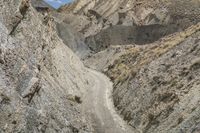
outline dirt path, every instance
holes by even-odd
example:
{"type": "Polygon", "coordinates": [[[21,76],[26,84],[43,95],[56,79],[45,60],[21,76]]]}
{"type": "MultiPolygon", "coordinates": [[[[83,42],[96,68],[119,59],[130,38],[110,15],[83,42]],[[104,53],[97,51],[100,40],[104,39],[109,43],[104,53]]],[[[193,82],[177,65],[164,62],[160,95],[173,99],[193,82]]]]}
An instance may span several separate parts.
{"type": "Polygon", "coordinates": [[[115,111],[111,96],[113,87],[112,83],[109,78],[108,78],[104,75],[96,71],[89,69],[88,69],[91,79],[93,82],[85,97],[84,102],[85,100],[84,106],[84,110],[86,114],[86,115],[90,116],[92,121],[93,125],[92,125],[95,131],[93,132],[98,133],[133,133],[133,132],[130,128],[115,111]]]}

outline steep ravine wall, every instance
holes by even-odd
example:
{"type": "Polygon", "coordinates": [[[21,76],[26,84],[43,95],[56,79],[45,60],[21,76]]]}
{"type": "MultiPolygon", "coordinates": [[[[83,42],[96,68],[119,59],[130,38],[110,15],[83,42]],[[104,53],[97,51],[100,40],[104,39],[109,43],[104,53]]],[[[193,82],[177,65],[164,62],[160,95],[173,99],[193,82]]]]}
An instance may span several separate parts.
{"type": "MultiPolygon", "coordinates": [[[[92,55],[92,58],[86,59],[86,63],[90,64],[94,64],[93,68],[104,71],[111,79],[114,83],[114,88],[113,95],[115,106],[119,113],[126,122],[134,128],[145,133],[188,133],[200,133],[200,111],[199,104],[200,98],[199,87],[199,63],[200,35],[198,22],[200,22],[200,4],[198,0],[188,1],[190,0],[175,0],[157,1],[158,3],[154,5],[155,2],[145,0],[139,1],[137,6],[131,6],[129,11],[120,12],[123,7],[126,11],[126,6],[119,7],[115,9],[111,2],[88,1],[79,2],[72,6],[70,10],[74,8],[75,14],[86,16],[92,21],[90,25],[86,25],[81,32],[86,35],[88,43],[92,50],[99,53],[92,55]],[[138,26],[145,25],[150,26],[154,24],[158,24],[164,26],[175,26],[167,37],[161,36],[154,40],[148,41],[141,46],[137,45],[134,37],[137,35],[145,40],[144,32],[135,33],[134,22],[138,26]],[[108,9],[108,14],[104,12],[103,7],[109,7],[111,4],[113,7],[108,9]],[[127,44],[133,44],[128,48],[118,46],[127,44]],[[105,70],[101,70],[105,67],[101,64],[110,64],[105,70]],[[134,40],[127,42],[130,36],[134,40]],[[122,50],[124,54],[119,54],[122,50]],[[117,47],[109,45],[118,45],[117,47]],[[122,27],[127,30],[120,29],[122,27]],[[120,27],[119,30],[115,27],[120,27]]],[[[150,32],[148,36],[154,36],[150,32]]]]}
{"type": "MultiPolygon", "coordinates": [[[[159,40],[156,39],[152,41],[154,43],[141,46],[135,46],[135,43],[130,49],[126,48],[124,53],[117,58],[112,64],[105,69],[106,73],[114,83],[114,88],[113,97],[116,108],[129,125],[143,132],[150,133],[155,132],[164,133],[185,132],[198,133],[200,128],[199,107],[199,61],[199,25],[188,30],[187,28],[198,23],[200,19],[199,11],[200,7],[199,0],[144,0],[138,1],[126,0],[122,1],[112,0],[105,1],[106,0],[82,0],[67,6],[62,7],[59,11],[63,22],[72,26],[86,37],[100,36],[100,46],[95,44],[93,50],[97,49],[96,51],[104,50],[111,42],[114,45],[119,42],[124,45],[128,40],[124,41],[118,33],[113,35],[112,42],[108,36],[108,41],[103,43],[101,36],[105,37],[104,32],[115,26],[125,26],[133,28],[135,23],[138,26],[154,25],[157,24],[164,26],[173,25],[178,27],[175,33],[159,40]]],[[[125,30],[124,33],[129,32],[127,36],[128,37],[135,33],[129,30],[125,30]]],[[[115,56],[115,52],[120,52],[120,46],[113,52],[112,56],[115,56]]],[[[98,65],[98,58],[101,58],[97,56],[93,61],[98,65]]],[[[110,58],[104,55],[103,60],[110,58]]],[[[149,32],[148,36],[152,36],[149,32]]],[[[142,33],[142,37],[145,37],[142,33]]]]}
{"type": "Polygon", "coordinates": [[[65,23],[61,22],[56,22],[56,29],[58,36],[63,40],[63,44],[64,42],[75,54],[81,58],[83,58],[89,54],[91,50],[90,51],[89,47],[85,44],[83,35],[80,33],[76,31],[75,31],[73,27],[65,23]]]}
{"type": "Polygon", "coordinates": [[[175,25],[181,29],[184,29],[191,25],[200,21],[200,15],[199,17],[200,7],[199,0],[156,0],[158,1],[152,0],[124,0],[120,1],[116,0],[76,0],[76,2],[60,8],[59,12],[64,14],[71,13],[76,15],[76,21],[82,21],[77,29],[79,31],[85,35],[86,37],[91,36],[98,33],[102,30],[114,25],[132,26],[135,24],[139,26],[142,25],[150,25],[154,24],[167,25],[175,25]]]}
{"type": "Polygon", "coordinates": [[[86,72],[83,65],[79,59],[62,41],[57,35],[54,21],[50,16],[46,15],[46,16],[39,13],[32,7],[29,0],[1,0],[0,3],[0,132],[19,132],[23,133],[32,132],[36,133],[45,132],[62,132],[69,133],[90,131],[87,123],[81,112],[80,106],[81,100],[81,96],[87,86],[86,72]]]}
{"type": "Polygon", "coordinates": [[[199,57],[200,31],[199,33],[200,24],[186,30],[185,32],[177,33],[152,44],[143,48],[137,47],[130,48],[127,52],[116,60],[112,65],[108,67],[107,73],[114,83],[114,91],[113,93],[114,103],[117,109],[124,119],[132,126],[137,129],[147,133],[157,132],[162,133],[172,133],[176,132],[191,133],[198,133],[200,130],[200,112],[199,103],[200,99],[199,86],[200,81],[199,76],[199,57]]]}
{"type": "MultiPolygon", "coordinates": [[[[63,7],[59,12],[73,12],[81,18],[86,15],[86,20],[92,22],[76,28],[89,39],[88,44],[94,51],[99,53],[95,54],[91,60],[86,61],[89,65],[92,60],[99,70],[102,70],[102,64],[108,64],[111,59],[112,63],[104,71],[111,79],[114,83],[114,88],[113,97],[116,108],[129,125],[145,133],[159,132],[160,133],[196,133],[200,132],[199,84],[199,38],[200,34],[199,31],[200,13],[200,4],[198,0],[163,0],[153,1],[149,0],[133,1],[121,1],[115,5],[111,1],[101,1],[83,0],[71,5],[67,7],[63,7]],[[110,46],[119,44],[126,45],[127,41],[120,35],[128,32],[126,39],[135,33],[129,29],[134,28],[134,23],[138,26],[158,24],[164,26],[173,25],[178,28],[172,32],[166,37],[161,36],[160,40],[155,40],[142,46],[138,46],[130,42],[133,46],[129,48],[125,48],[110,46]],[[122,33],[119,33],[124,30],[109,30],[115,27],[122,27],[130,27],[122,33]],[[122,55],[116,52],[124,51],[122,55]],[[191,25],[193,27],[188,29],[191,25]],[[109,53],[111,50],[112,54],[109,53]],[[119,3],[124,2],[124,4],[119,3]],[[116,53],[118,54],[116,58],[116,53]]],[[[143,38],[144,36],[143,32],[139,32],[143,38]]]]}

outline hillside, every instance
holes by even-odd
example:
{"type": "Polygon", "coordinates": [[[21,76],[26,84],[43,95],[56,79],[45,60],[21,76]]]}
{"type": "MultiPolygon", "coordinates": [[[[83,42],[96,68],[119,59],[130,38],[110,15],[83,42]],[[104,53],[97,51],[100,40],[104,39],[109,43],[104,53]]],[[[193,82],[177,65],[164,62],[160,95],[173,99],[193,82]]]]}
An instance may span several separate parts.
{"type": "Polygon", "coordinates": [[[80,60],[62,41],[58,36],[55,30],[56,25],[51,17],[40,14],[34,9],[29,0],[10,0],[4,1],[0,0],[1,9],[0,10],[0,133],[19,132],[23,133],[32,132],[36,133],[47,132],[63,132],[67,133],[88,131],[90,130],[86,121],[86,120],[82,114],[80,104],[82,97],[80,97],[88,86],[87,76],[87,72],[80,60]]]}
{"type": "MultiPolygon", "coordinates": [[[[110,77],[114,84],[113,97],[115,106],[119,113],[125,121],[137,131],[150,133],[155,132],[164,133],[185,132],[194,133],[199,132],[199,95],[199,53],[198,46],[199,48],[200,24],[200,2],[197,0],[167,0],[149,1],[145,0],[139,1],[131,1],[127,0],[121,1],[110,0],[105,1],[83,0],[60,8],[59,12],[64,13],[73,14],[73,17],[83,20],[79,25],[79,27],[75,27],[77,31],[81,32],[86,38],[85,43],[91,49],[93,54],[84,59],[85,65],[92,68],[103,72],[110,77]]],[[[66,22],[73,25],[73,21],[69,21],[62,19],[66,22]]]]}
{"type": "Polygon", "coordinates": [[[194,0],[77,0],[70,4],[62,6],[57,11],[42,0],[0,0],[0,121],[0,132],[5,133],[100,133],[200,133],[200,62],[200,0],[194,0]]]}
{"type": "Polygon", "coordinates": [[[199,45],[200,26],[199,24],[190,28],[183,32],[174,34],[150,45],[150,47],[136,47],[128,49],[128,52],[119,57],[112,65],[108,66],[108,70],[106,70],[107,75],[113,80],[115,88],[113,93],[114,103],[119,112],[130,125],[144,132],[182,132],[180,131],[189,132],[199,132],[199,94],[199,55],[198,49],[199,45]]]}

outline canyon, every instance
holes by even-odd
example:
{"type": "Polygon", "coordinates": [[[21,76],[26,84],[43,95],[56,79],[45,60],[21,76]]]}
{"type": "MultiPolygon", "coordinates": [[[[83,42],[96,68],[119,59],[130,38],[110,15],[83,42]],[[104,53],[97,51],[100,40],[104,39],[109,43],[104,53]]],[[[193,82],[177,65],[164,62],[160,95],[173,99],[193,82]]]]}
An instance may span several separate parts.
{"type": "Polygon", "coordinates": [[[67,133],[196,133],[200,132],[200,74],[200,0],[194,0],[82,0],[77,0],[69,4],[62,6],[56,10],[43,0],[0,0],[0,132],[4,133],[16,132],[29,133],[52,133],[56,132],[67,133]]]}

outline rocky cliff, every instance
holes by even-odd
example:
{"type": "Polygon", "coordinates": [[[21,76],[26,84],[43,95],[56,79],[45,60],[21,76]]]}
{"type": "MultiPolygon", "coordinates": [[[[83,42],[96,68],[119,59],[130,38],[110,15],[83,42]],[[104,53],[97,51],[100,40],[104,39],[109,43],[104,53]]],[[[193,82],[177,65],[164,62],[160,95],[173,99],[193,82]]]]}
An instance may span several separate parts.
{"type": "Polygon", "coordinates": [[[177,25],[181,29],[188,27],[190,25],[199,21],[199,1],[195,0],[189,1],[191,0],[158,0],[156,1],[152,0],[146,1],[148,0],[125,0],[121,1],[115,0],[88,0],[78,1],[77,1],[67,6],[64,6],[59,9],[60,12],[70,13],[74,13],[78,16],[86,16],[87,19],[92,20],[92,22],[86,25],[82,24],[82,32],[86,34],[86,36],[96,33],[106,28],[110,27],[110,25],[120,25],[131,26],[135,24],[138,25],[148,25],[152,24],[171,25],[177,25]]]}
{"type": "Polygon", "coordinates": [[[199,0],[94,0],[78,0],[73,3],[63,6],[59,9],[55,10],[42,0],[0,0],[0,132],[31,132],[35,133],[46,132],[82,133],[97,132],[102,133],[108,131],[116,133],[115,131],[124,132],[128,131],[150,133],[196,133],[200,132],[200,94],[199,89],[200,81],[199,77],[200,63],[200,4],[199,0]],[[113,88],[112,97],[110,97],[110,91],[112,84],[105,76],[94,71],[85,68],[82,62],[87,66],[105,73],[110,78],[113,83],[113,88]],[[112,99],[116,110],[112,108],[112,99]]]}
{"type": "Polygon", "coordinates": [[[128,48],[128,52],[118,58],[112,65],[108,66],[108,70],[105,71],[115,83],[115,87],[113,95],[115,105],[119,112],[129,124],[137,129],[139,129],[143,132],[173,132],[199,132],[199,98],[199,78],[198,74],[199,68],[198,46],[199,46],[200,25],[198,24],[190,28],[183,32],[174,34],[159,41],[144,47],[137,47],[128,48]]]}
{"type": "MultiPolygon", "coordinates": [[[[84,35],[86,39],[85,44],[95,53],[85,59],[85,64],[92,68],[105,72],[111,79],[114,83],[113,97],[115,106],[119,113],[125,121],[137,131],[150,133],[154,132],[165,133],[183,132],[194,133],[200,132],[199,128],[200,121],[199,112],[199,52],[200,8],[200,2],[197,0],[160,0],[156,1],[152,0],[125,0],[121,1],[113,0],[82,0],[58,9],[60,13],[70,13],[76,19],[82,21],[75,29],[84,35]]],[[[69,19],[62,19],[73,26],[74,22],[69,19]]]]}
{"type": "Polygon", "coordinates": [[[154,42],[166,35],[171,34],[175,32],[184,30],[193,24],[195,24],[200,21],[200,17],[199,13],[200,11],[199,4],[199,0],[188,1],[190,0],[160,0],[156,1],[152,0],[148,1],[144,0],[140,1],[136,0],[125,0],[121,1],[115,0],[109,0],[105,1],[101,0],[85,0],[81,1],[77,1],[73,3],[66,6],[61,7],[58,11],[62,14],[71,14],[62,16],[63,22],[71,25],[78,31],[83,34],[86,39],[85,43],[89,47],[96,52],[103,50],[111,45],[115,45],[140,44],[145,44],[154,42]]]}
{"type": "Polygon", "coordinates": [[[0,132],[19,132],[23,133],[50,132],[63,132],[67,133],[78,132],[89,132],[86,121],[81,113],[80,104],[82,101],[80,96],[81,96],[87,86],[86,71],[83,65],[79,59],[63,42],[58,36],[56,30],[56,25],[52,17],[46,13],[38,13],[28,0],[1,0],[0,3],[0,132]]]}

